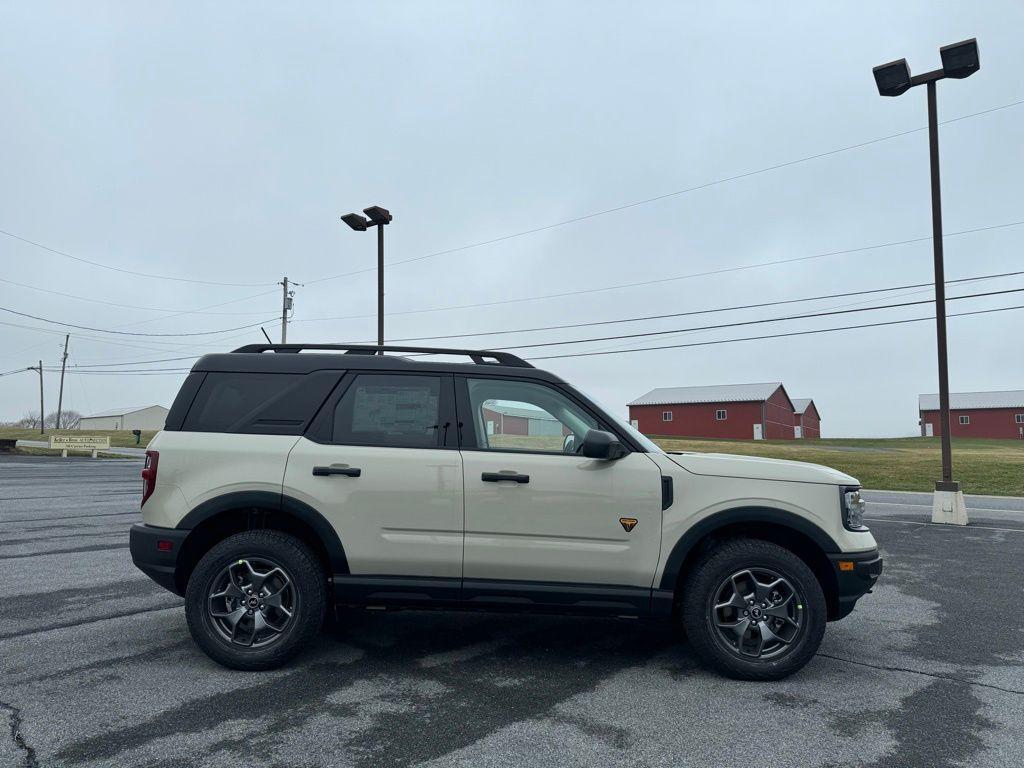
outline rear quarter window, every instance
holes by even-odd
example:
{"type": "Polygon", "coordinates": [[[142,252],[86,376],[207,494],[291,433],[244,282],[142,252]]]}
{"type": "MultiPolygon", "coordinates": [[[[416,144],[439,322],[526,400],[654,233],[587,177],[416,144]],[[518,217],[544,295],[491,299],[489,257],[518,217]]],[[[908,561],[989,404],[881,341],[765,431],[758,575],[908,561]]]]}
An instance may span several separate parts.
{"type": "Polygon", "coordinates": [[[195,384],[196,394],[187,398],[190,405],[181,427],[183,431],[289,435],[302,435],[342,376],[342,371],[322,370],[304,374],[288,374],[249,372],[216,372],[193,374],[200,377],[195,384]]]}

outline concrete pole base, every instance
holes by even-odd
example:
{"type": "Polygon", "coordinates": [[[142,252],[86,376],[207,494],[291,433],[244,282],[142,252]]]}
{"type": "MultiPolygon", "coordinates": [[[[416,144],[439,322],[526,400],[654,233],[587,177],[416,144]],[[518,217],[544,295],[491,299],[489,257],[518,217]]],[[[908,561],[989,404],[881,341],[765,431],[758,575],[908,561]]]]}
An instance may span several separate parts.
{"type": "Polygon", "coordinates": [[[968,525],[968,519],[964,497],[958,482],[937,482],[933,498],[932,517],[932,523],[960,525],[968,525]]]}

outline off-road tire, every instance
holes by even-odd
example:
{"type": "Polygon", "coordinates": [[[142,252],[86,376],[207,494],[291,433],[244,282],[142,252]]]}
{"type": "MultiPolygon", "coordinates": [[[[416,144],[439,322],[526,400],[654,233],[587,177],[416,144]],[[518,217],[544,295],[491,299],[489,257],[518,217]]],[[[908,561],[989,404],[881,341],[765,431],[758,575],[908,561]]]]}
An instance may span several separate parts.
{"type": "Polygon", "coordinates": [[[257,529],[232,535],[211,548],[200,560],[189,578],[186,594],[186,614],[189,630],[196,643],[211,659],[228,668],[253,671],[271,669],[281,666],[297,654],[319,631],[324,621],[327,603],[327,579],[314,553],[300,540],[286,533],[267,529],[257,529]],[[263,558],[278,564],[287,572],[296,593],[293,615],[280,637],[266,647],[245,647],[228,641],[215,629],[208,603],[213,580],[230,564],[249,558],[263,558]]]}
{"type": "Polygon", "coordinates": [[[824,594],[816,576],[804,561],[788,549],[767,541],[749,538],[736,538],[718,545],[700,557],[684,579],[682,601],[682,624],[691,646],[700,659],[728,677],[747,680],[775,680],[783,678],[801,669],[815,655],[824,634],[827,610],[824,594]],[[801,629],[790,647],[775,658],[744,658],[724,646],[714,622],[713,606],[719,587],[733,574],[749,568],[768,568],[787,579],[797,591],[802,605],[801,629]]]}

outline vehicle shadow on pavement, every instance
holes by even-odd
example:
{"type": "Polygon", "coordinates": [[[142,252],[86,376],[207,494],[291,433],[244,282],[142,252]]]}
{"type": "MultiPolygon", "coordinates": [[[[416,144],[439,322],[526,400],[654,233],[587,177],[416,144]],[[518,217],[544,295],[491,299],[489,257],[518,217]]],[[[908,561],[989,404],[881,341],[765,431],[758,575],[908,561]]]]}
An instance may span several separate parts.
{"type": "MultiPolygon", "coordinates": [[[[404,611],[344,617],[348,624],[327,629],[306,653],[284,670],[272,673],[239,673],[221,669],[196,652],[193,658],[199,674],[235,678],[230,690],[185,701],[146,721],[67,744],[56,756],[70,764],[110,760],[163,738],[189,736],[189,742],[203,750],[179,756],[174,765],[207,765],[213,755],[226,753],[261,764],[292,736],[302,741],[302,731],[330,722],[330,751],[338,756],[336,763],[361,766],[408,765],[446,755],[512,723],[551,715],[559,703],[592,688],[621,670],[644,664],[666,649],[678,648],[678,667],[669,670],[673,675],[688,676],[697,669],[677,630],[670,626],[611,619],[404,611]]],[[[622,749],[631,740],[628,730],[594,725],[590,735],[622,749]]]]}

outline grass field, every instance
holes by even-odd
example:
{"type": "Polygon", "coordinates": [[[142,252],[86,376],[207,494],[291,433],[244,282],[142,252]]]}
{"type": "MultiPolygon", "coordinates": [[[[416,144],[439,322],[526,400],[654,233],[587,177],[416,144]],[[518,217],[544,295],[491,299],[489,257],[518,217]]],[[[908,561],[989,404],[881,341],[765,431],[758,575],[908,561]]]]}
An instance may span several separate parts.
{"type": "MultiPolygon", "coordinates": [[[[776,441],[732,441],[654,437],[655,441],[665,450],[728,453],[810,462],[830,466],[857,477],[865,488],[913,491],[932,491],[935,480],[941,478],[940,440],[936,438],[860,439],[835,439],[776,441]]],[[[954,476],[967,493],[1024,496],[1024,441],[955,439],[952,443],[954,476]]]]}
{"type": "MultiPolygon", "coordinates": [[[[86,435],[110,436],[110,447],[135,447],[135,436],[129,431],[99,430],[47,430],[42,436],[38,430],[4,427],[0,427],[0,439],[31,440],[48,440],[49,434],[86,435]]],[[[157,431],[142,431],[140,447],[145,447],[157,431]]]]}

